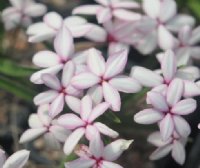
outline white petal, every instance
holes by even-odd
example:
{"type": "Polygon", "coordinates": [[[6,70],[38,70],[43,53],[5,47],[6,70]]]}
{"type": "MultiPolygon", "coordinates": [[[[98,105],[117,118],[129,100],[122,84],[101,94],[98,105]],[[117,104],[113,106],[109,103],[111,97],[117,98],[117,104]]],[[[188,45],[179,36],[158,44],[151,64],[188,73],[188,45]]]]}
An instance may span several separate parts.
{"type": "Polygon", "coordinates": [[[102,102],[103,97],[103,93],[102,86],[101,85],[97,85],[92,87],[87,91],[88,96],[89,94],[92,99],[94,104],[98,104],[102,102]]]}
{"type": "Polygon", "coordinates": [[[92,111],[92,100],[90,96],[87,95],[83,97],[81,101],[81,112],[80,113],[82,120],[87,121],[88,120],[90,115],[92,111]]]}
{"type": "Polygon", "coordinates": [[[190,126],[185,119],[179,116],[174,116],[173,118],[175,126],[175,128],[179,135],[183,137],[188,137],[189,133],[190,135],[191,130],[190,126]]]}
{"type": "Polygon", "coordinates": [[[46,13],[47,9],[48,8],[44,5],[39,3],[35,3],[35,4],[30,5],[24,9],[24,13],[29,16],[34,17],[42,16],[42,15],[46,13]]]}
{"type": "Polygon", "coordinates": [[[30,153],[29,151],[25,150],[21,150],[17,152],[10,156],[5,163],[3,167],[4,168],[22,168],[26,163],[29,157],[30,153]]]}
{"type": "Polygon", "coordinates": [[[72,14],[81,14],[92,15],[96,15],[96,14],[98,10],[101,6],[99,5],[83,5],[78,7],[77,7],[73,9],[72,14]]]}
{"type": "Polygon", "coordinates": [[[6,160],[5,151],[4,152],[1,148],[0,150],[0,166],[3,167],[3,165],[6,160]]]}
{"type": "Polygon", "coordinates": [[[154,1],[147,0],[143,0],[143,9],[146,14],[152,18],[154,18],[154,19],[158,17],[159,17],[160,11],[160,7],[161,3],[160,0],[152,0],[154,1]]]}
{"type": "Polygon", "coordinates": [[[113,78],[109,81],[109,85],[110,84],[119,91],[127,93],[135,93],[140,91],[142,87],[141,86],[138,81],[134,79],[129,77],[123,76],[118,76],[114,78],[113,78]]]}
{"type": "Polygon", "coordinates": [[[104,161],[103,160],[101,167],[102,168],[124,168],[118,164],[112,162],[104,161]]]}
{"type": "Polygon", "coordinates": [[[100,51],[93,48],[89,50],[89,54],[87,60],[87,64],[90,70],[91,71],[98,76],[100,76],[104,74],[105,70],[105,61],[100,51]]]}
{"type": "Polygon", "coordinates": [[[81,103],[80,99],[79,99],[75,97],[71,96],[66,95],[68,96],[65,96],[65,100],[68,106],[72,111],[77,113],[80,114],[81,107],[81,103]]]}
{"type": "Polygon", "coordinates": [[[108,21],[112,18],[112,14],[110,8],[102,7],[100,7],[97,11],[97,19],[99,24],[102,23],[104,23],[108,21]]]}
{"type": "Polygon", "coordinates": [[[185,149],[183,145],[183,143],[182,145],[179,141],[175,141],[173,145],[172,153],[172,157],[173,157],[175,161],[181,165],[183,165],[185,161],[185,156],[186,158],[185,154],[186,155],[185,149]]]}
{"type": "Polygon", "coordinates": [[[113,111],[120,111],[121,105],[121,100],[119,92],[108,83],[107,82],[103,82],[103,92],[104,98],[106,102],[110,103],[111,106],[113,111]]]}
{"type": "Polygon", "coordinates": [[[98,135],[99,136],[100,136],[99,133],[98,129],[96,127],[92,125],[87,125],[85,133],[85,137],[88,138],[86,139],[90,141],[94,139],[94,137],[98,135]]]}
{"type": "Polygon", "coordinates": [[[61,89],[61,85],[59,80],[55,75],[47,74],[43,74],[41,77],[43,81],[44,84],[50,88],[54,90],[60,91],[59,90],[61,89]]]}
{"type": "Polygon", "coordinates": [[[157,147],[161,147],[168,144],[171,140],[170,138],[168,141],[163,141],[161,135],[159,131],[158,131],[156,132],[155,132],[151,134],[150,135],[147,140],[148,142],[156,146],[157,147]]]}
{"type": "Polygon", "coordinates": [[[32,114],[29,116],[28,123],[31,128],[40,128],[44,125],[43,124],[40,119],[38,115],[36,114],[32,114]]]}
{"type": "Polygon", "coordinates": [[[183,96],[187,98],[188,97],[192,97],[200,95],[200,88],[198,84],[194,82],[190,81],[184,81],[184,95],[183,96]]]}
{"type": "Polygon", "coordinates": [[[85,132],[85,129],[84,128],[80,128],[78,129],[77,129],[73,132],[72,132],[65,142],[64,147],[64,151],[66,155],[67,155],[71,154],[75,147],[78,143],[80,139],[81,139],[85,132]]]}
{"type": "Polygon", "coordinates": [[[172,118],[171,114],[168,113],[162,120],[159,124],[161,135],[163,140],[165,141],[169,139],[172,134],[174,130],[174,122],[172,118]]]}
{"type": "Polygon", "coordinates": [[[50,12],[46,14],[43,19],[46,24],[50,27],[57,30],[61,27],[63,20],[62,18],[58,13],[54,12],[50,12]]]}
{"type": "Polygon", "coordinates": [[[141,17],[142,19],[141,14],[127,10],[121,9],[115,9],[113,13],[113,14],[115,17],[124,21],[137,21],[141,19],[141,17]],[[124,17],[125,16],[127,17],[124,17]]]}
{"type": "Polygon", "coordinates": [[[134,121],[141,124],[152,124],[158,122],[162,119],[163,119],[164,116],[163,113],[160,112],[155,110],[156,109],[145,109],[134,115],[134,121]]]}
{"type": "Polygon", "coordinates": [[[62,85],[64,86],[68,86],[70,83],[72,78],[75,74],[75,69],[76,69],[75,65],[72,61],[68,61],[70,62],[67,62],[63,68],[62,77],[62,85]]]}
{"type": "Polygon", "coordinates": [[[162,158],[169,154],[172,149],[172,145],[170,144],[171,145],[167,145],[159,148],[152,153],[150,157],[151,160],[157,160],[162,158]]]}
{"type": "Polygon", "coordinates": [[[137,80],[139,82],[144,86],[149,87],[154,87],[159,85],[163,83],[163,78],[158,74],[148,69],[143,67],[136,66],[131,69],[131,73],[130,76],[137,80]]]}
{"type": "Polygon", "coordinates": [[[22,143],[26,143],[33,140],[37,138],[46,132],[47,132],[47,128],[43,127],[39,128],[30,129],[26,130],[21,136],[19,142],[22,143]]]}
{"type": "Polygon", "coordinates": [[[103,156],[105,159],[105,160],[109,161],[113,161],[119,158],[119,157],[124,151],[128,149],[131,144],[132,144],[133,140],[128,140],[120,139],[118,140],[117,140],[111,143],[106,146],[105,146],[103,154],[103,156]]]}
{"type": "Polygon", "coordinates": [[[94,164],[95,166],[95,160],[90,159],[86,159],[80,158],[81,159],[77,159],[70,162],[65,163],[65,168],[88,168],[93,166],[94,164]]]}

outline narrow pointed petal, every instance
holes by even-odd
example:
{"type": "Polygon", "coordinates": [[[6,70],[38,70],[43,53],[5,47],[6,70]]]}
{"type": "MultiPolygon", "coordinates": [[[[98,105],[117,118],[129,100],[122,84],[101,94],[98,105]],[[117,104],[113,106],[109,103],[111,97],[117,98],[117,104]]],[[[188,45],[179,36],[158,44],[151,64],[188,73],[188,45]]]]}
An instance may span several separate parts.
{"type": "Polygon", "coordinates": [[[103,82],[103,93],[105,101],[108,102],[111,106],[113,110],[114,111],[120,111],[121,105],[121,100],[119,92],[108,83],[107,82],[103,82]]]}
{"type": "Polygon", "coordinates": [[[186,115],[191,113],[194,112],[197,107],[197,103],[196,100],[189,98],[187,99],[185,99],[178,102],[171,110],[171,112],[176,114],[179,115],[186,115]]]}
{"type": "Polygon", "coordinates": [[[91,113],[90,114],[89,118],[88,119],[89,122],[92,122],[93,121],[104,113],[105,113],[105,112],[109,107],[110,106],[109,103],[105,102],[104,102],[102,103],[101,103],[94,107],[91,113]]]}
{"type": "Polygon", "coordinates": [[[160,0],[148,1],[150,0],[143,0],[143,8],[145,13],[149,16],[154,19],[158,18],[160,13],[160,7],[161,3],[160,0]]]}
{"type": "Polygon", "coordinates": [[[35,4],[30,5],[24,9],[24,13],[29,16],[34,17],[36,17],[41,16],[47,12],[47,7],[44,5],[39,3],[35,3],[35,4]]]}
{"type": "Polygon", "coordinates": [[[61,16],[62,15],[57,14],[59,13],[54,12],[50,12],[46,14],[43,19],[46,24],[53,29],[56,29],[57,30],[61,27],[63,20],[61,16]]]}
{"type": "Polygon", "coordinates": [[[158,28],[158,43],[161,49],[166,50],[175,48],[177,44],[177,42],[175,38],[170,31],[165,28],[167,27],[162,26],[161,24],[158,28]]]}
{"type": "Polygon", "coordinates": [[[25,165],[28,160],[30,153],[29,151],[25,150],[21,150],[17,152],[10,156],[5,163],[3,167],[4,168],[21,168],[25,165]]]}
{"type": "Polygon", "coordinates": [[[26,143],[33,140],[37,138],[43,134],[47,131],[47,128],[43,127],[39,128],[30,129],[26,130],[21,136],[19,141],[22,145],[22,143],[26,143]]]}
{"type": "Polygon", "coordinates": [[[85,132],[85,129],[83,128],[79,128],[77,129],[73,132],[72,132],[65,142],[64,147],[64,151],[66,155],[67,155],[71,154],[74,149],[78,143],[80,139],[81,139],[85,132]]]}
{"type": "Polygon", "coordinates": [[[185,161],[186,155],[185,149],[183,145],[183,143],[182,145],[179,141],[175,141],[175,143],[173,145],[172,153],[172,157],[173,157],[175,161],[181,165],[183,165],[185,161]]]}
{"type": "Polygon", "coordinates": [[[97,12],[101,6],[99,5],[83,5],[78,7],[77,7],[73,9],[72,14],[77,14],[92,15],[96,15],[97,13],[97,12]]]}
{"type": "Polygon", "coordinates": [[[33,102],[34,100],[35,105],[40,105],[47,104],[51,102],[58,96],[58,92],[57,92],[53,90],[48,90],[50,91],[43,92],[35,96],[33,102]]]}
{"type": "Polygon", "coordinates": [[[80,113],[82,120],[87,121],[88,121],[89,118],[92,111],[92,100],[90,96],[87,95],[83,97],[81,101],[81,112],[80,113]]]}
{"type": "Polygon", "coordinates": [[[64,98],[64,94],[62,93],[61,95],[60,93],[54,101],[53,100],[50,106],[49,113],[50,117],[54,118],[56,116],[60,113],[61,113],[64,107],[64,102],[65,104],[64,98]]]}
{"type": "Polygon", "coordinates": [[[97,123],[94,123],[94,125],[99,131],[101,133],[105,135],[113,138],[116,138],[120,135],[118,133],[110,128],[104,124],[99,122],[95,122],[97,123]]]}
{"type": "Polygon", "coordinates": [[[33,63],[39,67],[51,67],[59,64],[60,62],[58,61],[60,61],[58,56],[54,52],[48,51],[41,51],[37,53],[33,56],[33,63]]]}
{"type": "Polygon", "coordinates": [[[169,0],[164,0],[166,1],[162,1],[161,4],[161,8],[159,18],[161,21],[165,23],[166,22],[175,16],[177,12],[177,6],[175,1],[169,0]]]}
{"type": "Polygon", "coordinates": [[[106,146],[105,147],[103,153],[103,157],[106,159],[104,160],[111,161],[117,160],[122,153],[129,148],[129,147],[133,142],[133,140],[128,140],[121,139],[117,140],[111,143],[106,146]]]}
{"type": "Polygon", "coordinates": [[[134,93],[139,92],[142,88],[138,81],[130,77],[122,76],[116,76],[118,77],[113,78],[109,81],[109,85],[110,84],[119,91],[127,93],[134,93]]]}
{"type": "Polygon", "coordinates": [[[101,166],[103,167],[101,168],[109,168],[107,167],[112,168],[124,168],[120,165],[112,162],[104,161],[103,161],[101,166]]]}
{"type": "Polygon", "coordinates": [[[57,34],[55,39],[54,42],[54,47],[59,56],[65,61],[69,59],[72,55],[74,53],[74,49],[73,38],[71,33],[66,26],[62,26],[62,27],[57,34]]]}
{"type": "Polygon", "coordinates": [[[180,100],[183,95],[184,91],[184,85],[182,80],[177,78],[178,79],[174,79],[170,84],[168,87],[167,92],[167,101],[169,105],[170,106],[172,107],[173,106],[180,100]]]}
{"type": "Polygon", "coordinates": [[[188,137],[191,132],[191,130],[190,126],[185,119],[179,116],[174,116],[173,118],[175,126],[175,128],[178,133],[181,137],[188,137]]]}
{"type": "Polygon", "coordinates": [[[60,91],[58,90],[61,89],[60,81],[58,79],[55,75],[47,74],[43,74],[41,77],[43,81],[44,84],[50,88],[54,90],[60,91]]]}
{"type": "Polygon", "coordinates": [[[89,125],[86,127],[85,136],[87,139],[88,140],[90,141],[94,139],[94,137],[99,136],[100,136],[100,134],[98,130],[95,126],[91,125],[89,125]]]}
{"type": "Polygon", "coordinates": [[[76,114],[80,114],[81,108],[81,103],[80,99],[76,98],[77,97],[70,96],[66,95],[68,96],[65,96],[65,99],[66,103],[68,106],[72,111],[78,113],[76,114]]]}
{"type": "Polygon", "coordinates": [[[167,145],[159,148],[153,152],[150,156],[150,160],[156,160],[160,159],[164,157],[170,153],[172,149],[172,145],[170,144],[171,145],[167,145]]]}
{"type": "Polygon", "coordinates": [[[75,64],[71,61],[70,61],[66,63],[63,69],[62,78],[62,85],[64,86],[68,86],[71,81],[72,78],[75,74],[75,64]]]}
{"type": "Polygon", "coordinates": [[[100,82],[100,78],[97,76],[89,72],[85,72],[81,73],[74,77],[73,78],[71,82],[74,87],[78,89],[85,89],[93,86],[99,83],[100,82]]]}
{"type": "Polygon", "coordinates": [[[124,21],[138,21],[142,18],[141,14],[127,10],[121,9],[115,9],[113,13],[113,14],[115,17],[124,21]],[[127,17],[124,17],[125,16],[127,17]]]}
{"type": "Polygon", "coordinates": [[[95,160],[90,159],[80,158],[81,159],[77,159],[70,162],[65,163],[65,168],[88,168],[93,166],[94,164],[95,166],[95,160]]]}
{"type": "Polygon", "coordinates": [[[156,146],[157,147],[161,147],[167,144],[172,140],[170,138],[169,141],[163,141],[161,135],[159,131],[158,131],[156,132],[155,132],[151,134],[150,135],[147,140],[148,142],[156,146]]]}
{"type": "Polygon", "coordinates": [[[102,86],[101,85],[97,85],[92,87],[87,91],[87,94],[91,96],[93,103],[96,105],[102,102],[103,98],[103,93],[102,86]]]}
{"type": "Polygon", "coordinates": [[[164,115],[164,114],[154,109],[146,109],[139,112],[140,113],[135,114],[134,119],[135,122],[141,124],[151,124],[156,123],[163,119],[164,115]]]}
{"type": "Polygon", "coordinates": [[[174,122],[172,118],[171,114],[167,114],[159,124],[161,135],[163,140],[165,141],[169,139],[172,134],[174,130],[174,122]]]}
{"type": "Polygon", "coordinates": [[[177,69],[176,59],[174,53],[172,51],[168,50],[164,55],[161,62],[161,68],[164,78],[167,83],[171,81],[174,77],[177,69]]]}
{"type": "Polygon", "coordinates": [[[58,73],[63,67],[63,66],[62,64],[58,64],[58,65],[45,69],[38,71],[32,74],[31,78],[30,76],[30,81],[36,84],[43,84],[43,82],[41,78],[42,75],[45,74],[50,74],[54,75],[58,73]]]}
{"type": "Polygon", "coordinates": [[[163,83],[163,78],[158,74],[146,68],[137,66],[131,69],[131,73],[130,76],[137,80],[139,82],[144,86],[149,87],[154,87],[159,85],[163,83]]]}
{"type": "Polygon", "coordinates": [[[72,130],[82,126],[86,123],[79,118],[79,117],[74,114],[70,113],[63,115],[58,118],[57,120],[58,124],[66,128],[67,129],[68,129],[72,130]]]}
{"type": "Polygon", "coordinates": [[[92,72],[98,76],[100,76],[104,74],[105,70],[105,61],[102,55],[101,56],[101,52],[93,48],[89,50],[89,56],[88,54],[87,64],[91,72],[92,72]]]}
{"type": "Polygon", "coordinates": [[[97,12],[97,19],[99,24],[104,23],[108,21],[112,18],[112,14],[110,8],[102,7],[100,7],[97,12]]]}
{"type": "Polygon", "coordinates": [[[106,70],[104,76],[107,79],[111,78],[121,73],[124,69],[126,65],[127,61],[127,59],[128,55],[127,50],[124,50],[120,51],[114,54],[108,58],[106,65],[106,70]]]}
{"type": "Polygon", "coordinates": [[[150,102],[153,106],[153,107],[159,111],[166,112],[168,112],[169,108],[165,97],[160,93],[152,91],[151,91],[147,93],[147,96],[150,102]]]}

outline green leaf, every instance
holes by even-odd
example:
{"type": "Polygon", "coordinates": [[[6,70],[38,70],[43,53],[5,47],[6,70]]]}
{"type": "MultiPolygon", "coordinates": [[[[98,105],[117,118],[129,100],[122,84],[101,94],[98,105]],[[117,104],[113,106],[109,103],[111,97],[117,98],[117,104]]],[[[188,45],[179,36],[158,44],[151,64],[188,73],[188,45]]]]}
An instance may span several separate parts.
{"type": "Polygon", "coordinates": [[[192,12],[193,14],[194,12],[194,14],[197,18],[198,19],[200,20],[200,1],[198,0],[190,0],[189,2],[188,0],[188,5],[190,9],[192,12]]]}
{"type": "Polygon", "coordinates": [[[26,67],[19,65],[11,61],[6,59],[0,58],[0,73],[13,77],[29,77],[32,73],[36,72],[37,69],[26,67]]]}
{"type": "Polygon", "coordinates": [[[105,117],[107,117],[107,118],[115,123],[120,124],[121,122],[120,118],[113,112],[111,111],[109,111],[105,113],[105,117]]]}
{"type": "Polygon", "coordinates": [[[7,78],[3,76],[0,76],[0,89],[2,89],[6,91],[15,95],[16,96],[29,102],[32,102],[32,100],[34,96],[36,93],[30,88],[29,88],[26,86],[12,79],[12,80],[7,78]]]}

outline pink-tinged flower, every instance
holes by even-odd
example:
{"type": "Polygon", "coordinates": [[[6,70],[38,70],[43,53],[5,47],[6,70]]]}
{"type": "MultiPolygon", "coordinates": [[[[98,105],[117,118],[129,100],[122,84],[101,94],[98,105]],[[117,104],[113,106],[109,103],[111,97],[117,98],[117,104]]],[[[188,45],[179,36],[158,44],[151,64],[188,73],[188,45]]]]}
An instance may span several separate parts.
{"type": "Polygon", "coordinates": [[[44,17],[42,22],[35,23],[28,27],[27,32],[27,33],[30,37],[29,38],[29,42],[33,42],[33,43],[51,39],[56,36],[56,35],[63,25],[69,30],[73,37],[75,37],[75,38],[84,36],[85,34],[90,32],[90,30],[94,27],[98,27],[98,26],[91,23],[88,23],[87,20],[81,17],[77,16],[70,16],[64,19],[63,20],[62,16],[55,12],[48,12],[44,17]]]}
{"type": "Polygon", "coordinates": [[[175,130],[180,136],[185,137],[187,137],[190,133],[191,130],[189,125],[185,119],[180,116],[181,115],[186,115],[191,113],[194,112],[197,106],[196,100],[190,98],[186,99],[180,100],[183,94],[183,92],[184,86],[182,81],[178,79],[174,79],[170,84],[167,90],[166,97],[164,96],[160,93],[152,91],[147,94],[147,96],[152,106],[152,108],[146,109],[141,111],[134,116],[134,120],[138,123],[143,124],[149,124],[158,123],[160,130],[162,138],[164,141],[168,139],[173,133],[175,130]]]}
{"type": "Polygon", "coordinates": [[[84,145],[81,146],[76,152],[77,154],[80,158],[73,161],[69,162],[65,164],[65,168],[121,168],[123,167],[118,164],[112,162],[116,160],[117,160],[124,151],[128,149],[131,144],[132,144],[133,140],[128,140],[120,139],[113,142],[105,146],[104,145],[101,139],[97,136],[91,141],[89,147],[84,145]]]}
{"type": "Polygon", "coordinates": [[[148,138],[148,142],[158,147],[150,156],[150,159],[153,160],[157,160],[164,157],[170,153],[171,153],[172,157],[178,164],[183,165],[185,161],[186,153],[185,148],[185,144],[187,140],[187,138],[181,137],[175,132],[173,134],[167,141],[163,141],[161,136],[159,132],[153,132],[148,138]]]}
{"type": "Polygon", "coordinates": [[[127,60],[127,50],[123,50],[109,56],[109,57],[106,63],[104,58],[101,54],[101,52],[95,49],[90,49],[87,61],[87,63],[89,71],[81,73],[75,76],[72,80],[72,84],[75,88],[80,89],[85,89],[90,88],[88,92],[92,97],[97,104],[102,101],[103,97],[106,102],[110,103],[111,107],[114,111],[119,111],[121,107],[121,103],[119,91],[127,93],[135,93],[139,91],[140,91],[141,87],[139,83],[134,79],[130,77],[123,75],[121,75],[125,67],[127,60]]]}
{"type": "MultiPolygon", "coordinates": [[[[87,61],[86,60],[86,53],[84,52],[76,53],[75,55],[74,50],[74,44],[72,35],[70,31],[64,26],[59,30],[59,31],[54,41],[54,46],[55,52],[49,51],[50,50],[41,51],[37,53],[33,56],[33,63],[39,67],[44,68],[45,68],[33,74],[30,79],[33,83],[37,84],[41,84],[44,82],[41,78],[42,75],[48,73],[54,75],[58,73],[64,66],[68,61],[72,60],[76,64],[82,64],[87,61]]],[[[78,65],[77,68],[79,67],[78,65]]]]}
{"type": "Polygon", "coordinates": [[[71,132],[68,130],[58,125],[57,120],[50,117],[49,114],[49,110],[50,106],[46,104],[39,107],[38,110],[37,114],[34,114],[30,115],[28,122],[30,127],[30,129],[26,130],[22,135],[20,139],[20,143],[25,143],[33,140],[43,135],[48,146],[52,148],[53,149],[60,149],[61,147],[61,143],[65,142],[66,138],[68,137],[71,132]]]}
{"type": "MultiPolygon", "coordinates": [[[[179,31],[178,38],[178,46],[175,46],[173,49],[177,58],[177,63],[180,67],[182,65],[186,65],[190,62],[192,58],[195,59],[199,59],[200,47],[196,45],[200,42],[200,27],[198,27],[193,30],[192,29],[190,26],[185,26],[179,31]]],[[[162,53],[161,53],[157,55],[158,59],[161,60],[163,55],[162,53]]]]}
{"type": "Polygon", "coordinates": [[[140,6],[139,3],[127,0],[108,0],[110,1],[104,0],[94,0],[100,5],[85,5],[78,7],[73,10],[73,14],[95,15],[96,15],[99,24],[100,23],[104,23],[108,21],[109,21],[115,17],[121,20],[130,21],[135,21],[141,19],[141,14],[129,10],[133,9],[137,9],[141,7],[140,6]]]}
{"type": "Polygon", "coordinates": [[[109,108],[109,104],[105,102],[101,103],[94,107],[92,105],[92,100],[90,96],[86,95],[86,96],[82,98],[81,102],[76,102],[74,107],[77,109],[73,110],[81,116],[79,117],[72,113],[70,113],[63,115],[58,118],[58,123],[65,128],[73,131],[70,135],[66,140],[64,147],[64,151],[66,155],[70,154],[78,143],[81,138],[82,138],[84,134],[88,140],[92,140],[96,134],[100,134],[101,133],[110,137],[115,138],[118,136],[118,133],[108,127],[102,123],[98,122],[94,122],[94,120],[100,116],[109,108]]]}
{"type": "Polygon", "coordinates": [[[52,118],[59,114],[63,109],[66,101],[66,104],[70,107],[73,102],[73,100],[80,96],[82,92],[81,91],[76,89],[70,84],[71,80],[71,79],[75,74],[76,67],[72,61],[69,61],[64,67],[63,69],[61,81],[54,75],[50,74],[43,74],[41,78],[42,78],[44,84],[50,88],[50,90],[46,91],[35,96],[34,101],[35,104],[38,105],[50,104],[49,114],[52,118]]]}
{"type": "Polygon", "coordinates": [[[161,70],[157,71],[152,71],[146,68],[142,67],[137,67],[137,66],[132,68],[130,76],[131,76],[135,79],[142,85],[148,87],[153,88],[154,91],[157,91],[166,92],[167,87],[174,78],[178,78],[183,80],[184,84],[184,97],[191,97],[195,96],[200,95],[200,88],[198,84],[194,82],[195,80],[199,78],[199,69],[193,66],[185,67],[178,68],[177,65],[176,57],[173,52],[169,50],[164,53],[161,60],[160,61],[161,66],[161,70]]]}
{"type": "Polygon", "coordinates": [[[140,50],[138,51],[142,51],[141,48],[147,45],[149,49],[146,53],[147,54],[154,50],[157,46],[158,44],[160,48],[165,50],[175,48],[173,47],[178,45],[178,44],[175,38],[171,32],[178,32],[182,27],[186,25],[193,26],[195,22],[194,18],[190,16],[181,14],[177,14],[177,5],[175,1],[173,0],[144,0],[143,3],[143,9],[146,14],[149,18],[150,19],[146,19],[147,25],[149,29],[149,33],[147,33],[145,37],[138,41],[135,46],[140,50]]]}
{"type": "Polygon", "coordinates": [[[41,16],[46,13],[47,9],[46,6],[40,3],[36,3],[32,0],[9,0],[12,6],[13,7],[9,7],[2,11],[2,19],[4,23],[5,27],[6,30],[10,30],[15,28],[20,25],[27,27],[27,26],[31,24],[32,20],[31,18],[41,16]]]}
{"type": "Polygon", "coordinates": [[[25,150],[21,150],[16,152],[9,157],[8,158],[6,161],[6,156],[4,151],[0,149],[0,167],[3,168],[21,168],[25,165],[28,160],[30,153],[29,151],[25,150]]]}

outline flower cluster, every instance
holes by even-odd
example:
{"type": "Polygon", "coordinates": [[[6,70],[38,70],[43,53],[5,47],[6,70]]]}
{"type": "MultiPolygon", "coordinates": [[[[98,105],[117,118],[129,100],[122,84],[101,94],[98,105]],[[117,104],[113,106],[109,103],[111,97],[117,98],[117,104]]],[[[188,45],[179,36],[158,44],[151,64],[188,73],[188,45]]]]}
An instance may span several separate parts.
{"type": "Polygon", "coordinates": [[[142,124],[150,124],[157,123],[160,131],[150,135],[148,141],[159,148],[149,158],[153,160],[160,159],[172,151],[172,156],[177,163],[183,164],[185,160],[185,151],[184,147],[191,130],[190,126],[183,116],[196,111],[197,103],[193,97],[200,95],[200,73],[198,68],[192,65],[194,59],[199,59],[200,49],[198,45],[200,38],[200,27],[195,28],[195,19],[191,16],[184,14],[178,14],[176,0],[144,0],[140,3],[128,0],[95,0],[96,4],[83,5],[72,10],[73,15],[65,18],[55,12],[46,13],[46,7],[30,0],[9,0],[13,6],[6,9],[2,12],[3,21],[7,30],[12,29],[19,25],[30,25],[27,29],[27,34],[30,42],[34,43],[46,41],[53,44],[53,51],[47,50],[37,52],[33,57],[33,63],[41,69],[34,73],[29,80],[35,84],[40,85],[44,84],[48,89],[34,97],[34,102],[38,109],[37,114],[32,114],[29,119],[30,128],[21,135],[20,143],[25,143],[43,135],[48,145],[55,149],[63,148],[65,154],[69,155],[74,151],[80,158],[65,164],[65,168],[85,168],[94,167],[122,168],[117,164],[113,163],[131,144],[132,140],[117,139],[104,147],[103,142],[104,136],[114,139],[119,136],[118,132],[107,126],[102,122],[100,117],[109,109],[115,113],[121,110],[121,99],[120,92],[127,93],[136,93],[141,91],[143,87],[149,87],[145,101],[150,106],[134,115],[135,122],[142,124]],[[144,55],[150,54],[158,49],[163,51],[155,55],[162,68],[155,70],[151,70],[141,66],[133,66],[130,75],[126,74],[128,57],[130,46],[144,55]],[[81,38],[97,43],[97,47],[77,51],[74,38],[81,38]],[[99,25],[88,22],[84,17],[74,15],[95,15],[99,25]],[[32,24],[30,18],[43,15],[43,21],[32,24]],[[107,46],[107,54],[98,48],[99,44],[107,46]],[[80,139],[88,141],[89,147],[85,145],[79,145],[80,139]],[[138,11],[143,11],[143,14],[138,11]]]}

